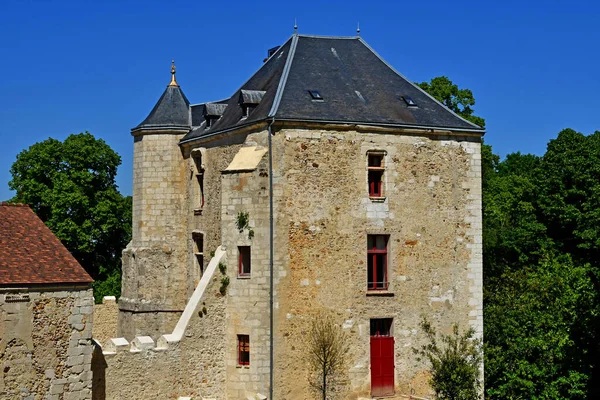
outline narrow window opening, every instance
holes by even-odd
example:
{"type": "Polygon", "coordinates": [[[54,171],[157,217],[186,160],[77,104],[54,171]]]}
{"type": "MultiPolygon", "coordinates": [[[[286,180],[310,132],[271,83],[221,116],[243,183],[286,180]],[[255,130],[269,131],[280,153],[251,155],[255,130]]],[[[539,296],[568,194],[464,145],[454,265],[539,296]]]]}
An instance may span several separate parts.
{"type": "Polygon", "coordinates": [[[249,335],[238,335],[238,365],[246,366],[250,366],[250,346],[249,335]]]}
{"type": "Polygon", "coordinates": [[[383,181],[385,169],[384,164],[384,155],[380,153],[369,153],[368,156],[368,188],[369,196],[372,197],[379,198],[384,196],[383,191],[383,181]]]}
{"type": "Polygon", "coordinates": [[[198,263],[201,274],[203,273],[204,265],[204,260],[203,256],[204,250],[204,234],[200,232],[193,232],[192,236],[194,244],[194,254],[198,263]]]}
{"type": "Polygon", "coordinates": [[[367,253],[368,283],[367,290],[387,290],[389,286],[388,277],[388,235],[367,235],[367,253]]]}
{"type": "Polygon", "coordinates": [[[239,276],[250,276],[251,272],[251,250],[250,246],[238,246],[238,251],[239,255],[238,260],[238,272],[239,276]]]}
{"type": "Polygon", "coordinates": [[[194,195],[195,199],[194,211],[195,214],[201,214],[201,212],[204,207],[205,200],[204,195],[204,170],[202,164],[201,156],[199,154],[193,157],[194,162],[195,166],[195,177],[197,186],[194,190],[194,195]]]}

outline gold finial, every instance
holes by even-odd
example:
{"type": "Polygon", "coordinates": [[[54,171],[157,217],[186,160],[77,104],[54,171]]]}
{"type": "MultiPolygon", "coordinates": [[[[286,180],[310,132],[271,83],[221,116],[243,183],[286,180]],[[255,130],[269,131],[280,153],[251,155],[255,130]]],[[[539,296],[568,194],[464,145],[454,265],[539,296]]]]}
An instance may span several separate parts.
{"type": "Polygon", "coordinates": [[[171,71],[172,77],[169,86],[179,86],[176,81],[175,75],[176,73],[176,69],[175,64],[173,59],[172,62],[171,71]]]}

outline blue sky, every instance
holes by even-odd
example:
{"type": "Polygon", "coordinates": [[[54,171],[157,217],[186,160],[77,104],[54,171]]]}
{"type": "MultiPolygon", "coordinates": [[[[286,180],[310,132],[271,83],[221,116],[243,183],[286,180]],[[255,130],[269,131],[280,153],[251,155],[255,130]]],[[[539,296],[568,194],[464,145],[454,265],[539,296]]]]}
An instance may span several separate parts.
{"type": "Polygon", "coordinates": [[[515,151],[543,154],[548,141],[567,126],[587,134],[600,129],[599,29],[600,2],[503,2],[353,1],[170,1],[59,1],[3,0],[0,19],[0,201],[13,197],[8,188],[10,166],[19,152],[49,137],[63,140],[68,134],[89,131],[105,141],[123,157],[116,182],[124,194],[131,194],[133,141],[129,131],[146,117],[170,80],[170,59],[176,59],[178,81],[192,104],[230,96],[261,64],[267,49],[283,43],[293,32],[294,17],[298,19],[299,33],[327,35],[354,35],[359,20],[362,37],[395,68],[413,81],[423,81],[444,74],[460,86],[473,91],[477,101],[475,112],[487,120],[486,141],[502,156],[515,151]]]}

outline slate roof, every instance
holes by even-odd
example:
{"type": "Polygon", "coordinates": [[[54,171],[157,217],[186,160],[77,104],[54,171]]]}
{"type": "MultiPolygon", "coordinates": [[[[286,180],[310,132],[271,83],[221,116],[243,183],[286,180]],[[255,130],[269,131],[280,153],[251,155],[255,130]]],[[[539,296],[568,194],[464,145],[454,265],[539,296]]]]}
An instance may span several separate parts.
{"type": "Polygon", "coordinates": [[[142,130],[179,129],[187,129],[191,128],[190,113],[190,103],[179,86],[169,85],[164,92],[146,119],[136,127],[132,129],[132,133],[142,130]]]}
{"type": "Polygon", "coordinates": [[[222,117],[206,130],[204,125],[196,127],[181,140],[183,142],[229,130],[263,120],[274,118],[278,120],[363,124],[367,125],[430,128],[475,132],[483,134],[485,130],[453,113],[390,66],[359,37],[321,37],[295,34],[276,51],[246,83],[231,96],[222,117]],[[244,119],[239,102],[248,91],[264,91],[261,101],[248,117],[244,119]],[[308,90],[317,90],[323,97],[322,101],[313,99],[308,90]],[[412,98],[416,106],[409,106],[403,98],[412,98]]]}
{"type": "Polygon", "coordinates": [[[55,284],[91,283],[93,280],[58,239],[27,205],[0,203],[0,285],[55,284]]]}

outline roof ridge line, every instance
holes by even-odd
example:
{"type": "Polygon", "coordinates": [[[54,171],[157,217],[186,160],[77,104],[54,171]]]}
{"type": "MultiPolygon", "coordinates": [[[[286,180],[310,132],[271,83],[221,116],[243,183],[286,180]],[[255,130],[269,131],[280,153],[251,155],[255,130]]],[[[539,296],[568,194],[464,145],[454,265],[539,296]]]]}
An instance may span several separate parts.
{"type": "Polygon", "coordinates": [[[297,36],[311,38],[315,38],[334,39],[357,39],[361,37],[359,36],[333,36],[321,35],[301,34],[297,34],[297,36]]]}
{"type": "Polygon", "coordinates": [[[204,105],[210,103],[218,103],[224,101],[229,101],[231,97],[230,97],[222,99],[213,101],[209,101],[198,103],[190,104],[190,107],[195,106],[204,105]]]}
{"type": "Polygon", "coordinates": [[[0,206],[4,206],[19,207],[25,207],[30,208],[30,206],[28,204],[24,203],[12,203],[8,201],[2,201],[1,203],[0,201],[0,206]]]}
{"type": "Polygon", "coordinates": [[[273,102],[271,109],[267,115],[268,118],[274,117],[278,109],[287,81],[291,67],[292,63],[294,57],[299,35],[295,33],[292,37],[292,41],[286,62],[277,89],[273,102]]]}
{"type": "Polygon", "coordinates": [[[406,81],[411,85],[420,91],[453,115],[457,117],[467,123],[473,126],[474,128],[479,129],[485,132],[485,128],[483,128],[464,118],[451,110],[439,101],[417,85],[403,75],[387,62],[372,48],[361,38],[363,37],[358,37],[358,40],[364,45],[381,61],[389,68],[395,73],[406,81]]]}

